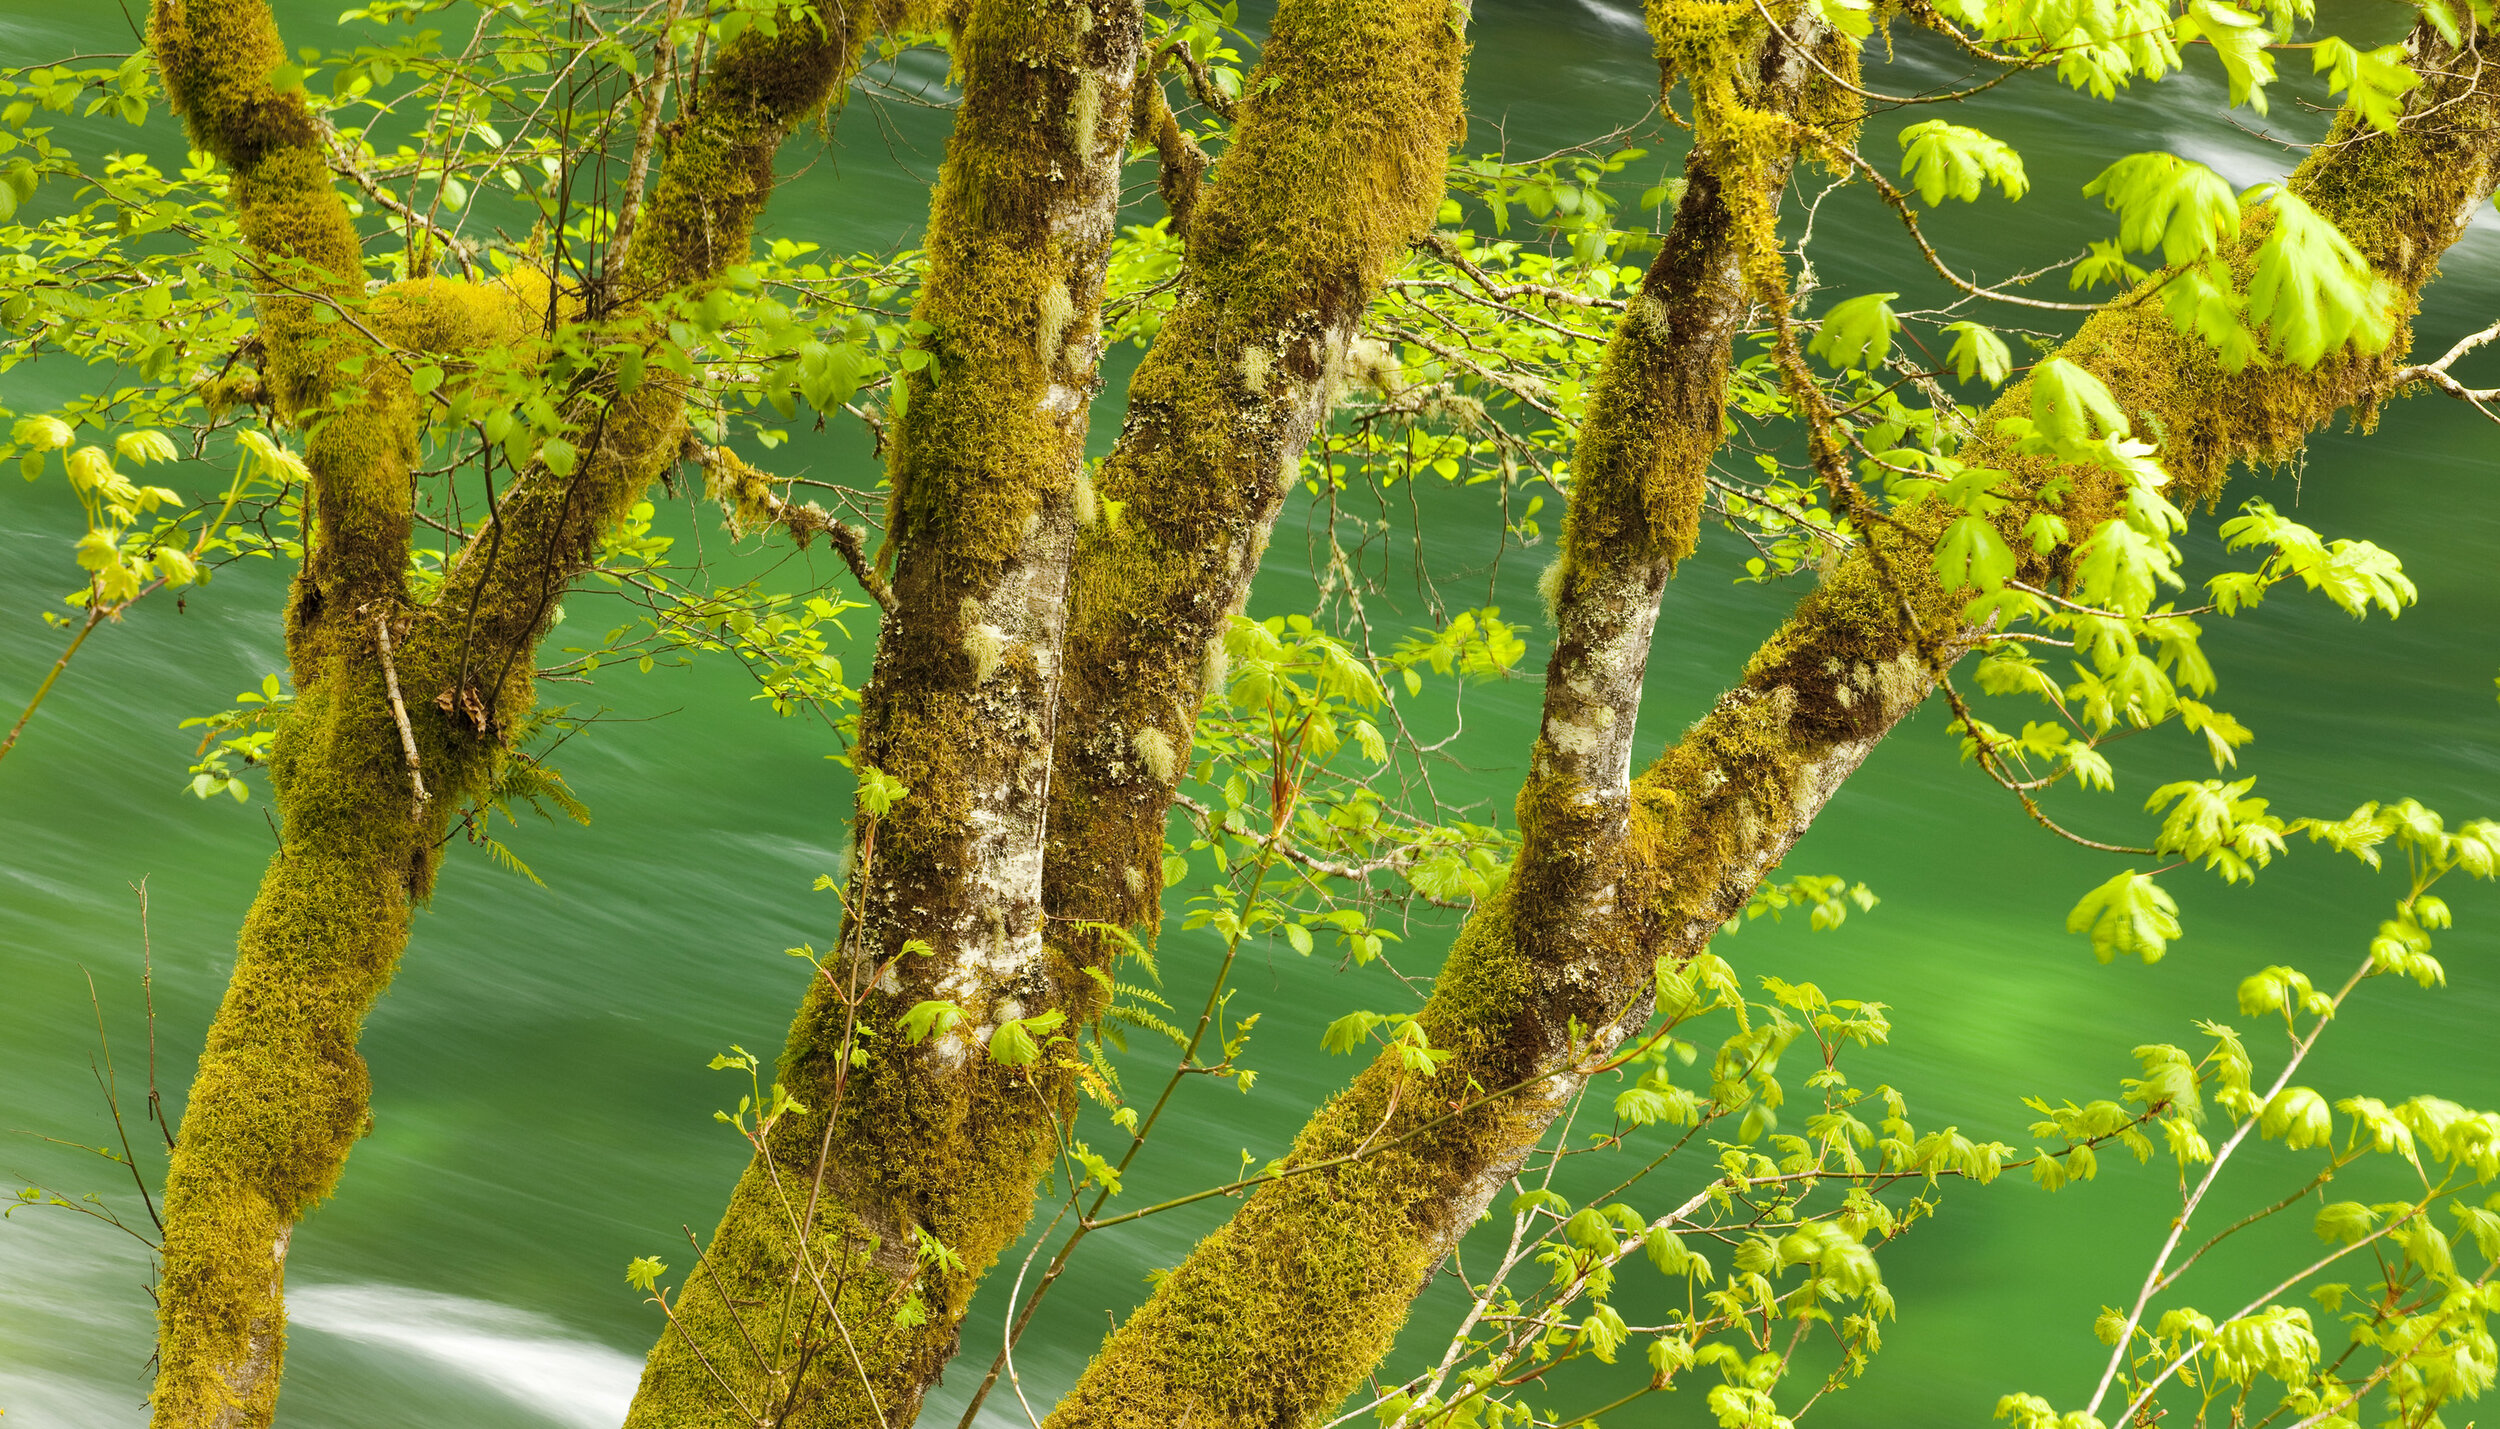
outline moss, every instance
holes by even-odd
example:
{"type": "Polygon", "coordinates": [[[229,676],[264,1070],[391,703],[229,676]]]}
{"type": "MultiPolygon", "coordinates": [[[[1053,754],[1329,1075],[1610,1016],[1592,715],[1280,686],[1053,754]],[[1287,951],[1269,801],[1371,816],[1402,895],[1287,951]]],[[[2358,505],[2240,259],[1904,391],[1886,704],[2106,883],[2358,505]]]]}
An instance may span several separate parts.
{"type": "Polygon", "coordinates": [[[1757,301],[1774,304],[1784,298],[1785,270],[1776,235],[1779,194],[1789,166],[1799,151],[1850,143],[1862,114],[1856,93],[1823,77],[1825,69],[1854,84],[1860,67],[1857,45],[1794,2],[1765,8],[1751,0],[1651,0],[1644,10],[1660,67],[1662,95],[1680,79],[1690,93],[1695,147],[1687,169],[1702,168],[1720,180],[1749,290],[1757,301]],[[1820,69],[1803,63],[1789,35],[1807,34],[1820,69]],[[1771,20],[1779,24],[1782,37],[1772,39],[1771,20]]]}
{"type": "MultiPolygon", "coordinates": [[[[1564,550],[1585,552],[1607,569],[1662,562],[1669,569],[1695,546],[1709,460],[1720,445],[1730,347],[1747,298],[1775,302],[1784,296],[1775,223],[1777,202],[1808,129],[1853,126],[1857,101],[1787,51],[1749,0],[1656,0],[1648,14],[1664,79],[1683,78],[1694,97],[1696,135],[1675,220],[1608,348],[1573,458],[1574,483],[1564,550]]],[[[1820,62],[1844,74],[1855,72],[1855,45],[1826,32],[1820,62]]],[[[1557,581],[1558,602],[1590,575],[1575,564],[1557,581]]]]}
{"type": "Polygon", "coordinates": [[[264,0],[157,0],[150,13],[149,46],[162,72],[173,107],[182,114],[195,144],[238,172],[249,170],[270,151],[318,148],[318,127],[300,94],[278,94],[270,88],[269,75],[287,56],[264,0]]]}
{"type": "MultiPolygon", "coordinates": [[[[896,588],[907,618],[890,623],[864,716],[863,755],[915,790],[880,829],[871,908],[910,908],[909,919],[873,912],[864,932],[882,950],[916,930],[942,946],[928,973],[907,962],[904,988],[878,997],[870,1025],[879,1029],[957,960],[954,939],[979,933],[962,888],[983,869],[965,828],[1046,734],[1012,690],[970,702],[960,601],[985,596],[1053,532],[1076,543],[1061,729],[1053,747],[1046,903],[1057,918],[1136,922],[1152,905],[1164,810],[1197,707],[1205,653],[1265,537],[1308,391],[1330,365],[1327,333],[1344,331],[1438,199],[1442,162],[1455,124],[1459,46],[1440,3],[1387,7],[1333,3],[1287,5],[1262,63],[1304,103],[1253,106],[1188,226],[1196,284],[1132,388],[1132,430],[1103,473],[1105,494],[1126,505],[1117,523],[1084,521],[1073,433],[1039,417],[1048,382],[1085,389],[1098,287],[1097,257],[1031,226],[1084,91],[1063,94],[1055,54],[1078,37],[1046,30],[1061,11],[1017,15],[1029,30],[1005,74],[982,37],[1002,12],[976,4],[960,48],[968,92],[932,223],[932,274],[922,302],[933,362],[914,381],[894,455],[896,588]],[[1160,420],[1187,434],[1187,449],[1136,438],[1160,420]],[[1075,352],[1088,364],[1065,377],[1050,370],[1075,352]],[[1061,115],[1056,137],[1032,116],[1061,115]]],[[[880,1057],[849,1083],[836,1149],[847,1213],[885,1227],[921,1225],[965,1258],[969,1274],[921,1277],[931,1322],[913,1331],[879,1329],[870,1367],[889,1415],[903,1416],[946,1353],[973,1281],[1022,1226],[1052,1146],[1050,1121],[1034,1111],[1069,1101],[1063,1072],[1043,1066],[1029,1084],[976,1056],[950,1068],[926,1053],[880,1057]]],[[[1048,959],[980,998],[1091,1014],[1098,996],[1074,968],[1101,960],[1103,939],[1055,940],[1048,959]]],[[[835,1005],[819,998],[796,1026],[784,1066],[794,1086],[825,1088],[839,1042],[835,1005]]],[[[1116,145],[1130,118],[1104,102],[1091,137],[1116,145]]],[[[815,1399],[828,1423],[858,1419],[855,1394],[815,1399]]],[[[1081,37],[1090,46],[1136,21],[1108,9],[1081,37]]]]}
{"type": "Polygon", "coordinates": [[[1502,1086],[1515,1079],[1523,1043],[1507,1035],[1500,1010],[1532,1006],[1541,979],[1514,942],[1507,898],[1495,897],[1471,918],[1423,1018],[1436,1046],[1455,1054],[1429,1082],[1419,1083],[1378,1062],[1311,1119],[1285,1160],[1288,1170],[1329,1161],[1372,1143],[1388,1150],[1262,1187],[1158,1286],[1154,1297],[1111,1336],[1073,1390],[1045,1421],[1049,1429],[1101,1426],[1264,1426],[1312,1423],[1351,1392],[1388,1350],[1418,1289],[1481,1206],[1478,1184],[1523,1153],[1543,1124],[1518,1102],[1500,1103],[1398,1142],[1446,1111],[1443,1098],[1471,1085],[1502,1086]]]}
{"type": "Polygon", "coordinates": [[[1456,98],[1466,47],[1444,4],[1363,5],[1327,0],[1282,6],[1246,93],[1286,96],[1249,102],[1189,233],[1189,256],[1200,283],[1248,333],[1282,326],[1315,307],[1328,314],[1357,314],[1438,204],[1447,152],[1458,127],[1456,98]]]}
{"type": "MultiPolygon", "coordinates": [[[[424,354],[464,355],[519,342],[542,327],[550,313],[551,283],[547,274],[534,268],[519,267],[481,283],[435,276],[417,277],[388,285],[370,298],[367,325],[392,345],[424,354]]],[[[558,316],[567,320],[578,315],[578,304],[567,299],[558,316]]]]}
{"type": "Polygon", "coordinates": [[[383,698],[377,670],[367,680],[334,674],[306,688],[278,737],[273,765],[286,836],[243,926],[235,968],[190,1090],[166,1187],[156,1422],[172,1426],[213,1423],[231,1405],[241,1405],[240,1423],[266,1423],[275,1397],[283,1341],[280,1279],[287,1228],[329,1190],[364,1123],[368,1080],[354,1046],[362,1018],[387,979],[406,937],[414,843],[427,832],[410,815],[405,768],[386,714],[373,718],[383,698]]]}
{"type": "Polygon", "coordinates": [[[403,376],[381,363],[353,375],[341,364],[371,347],[349,324],[321,319],[363,300],[361,245],[331,184],[313,122],[300,97],[272,92],[267,76],[284,52],[260,0],[168,0],[153,10],[151,43],[196,144],[229,165],[242,234],[276,280],[258,301],[267,393],[282,417],[303,427],[312,482],[314,547],[288,606],[289,649],[300,697],[276,744],[273,772],[285,833],[239,938],[236,964],[190,1091],[167,1181],[155,1413],[157,1424],[267,1424],[283,1355],[282,1269],[291,1223],[329,1190],[364,1123],[367,1085],[356,1034],[405,941],[411,891],[422,885],[429,829],[417,819],[363,610],[398,610],[406,561],[414,410],[403,376]]]}
{"type": "MultiPolygon", "coordinates": [[[[1752,193],[1776,194],[1788,162],[1697,149],[1677,223],[1609,348],[1581,435],[1563,556],[1550,577],[1561,630],[1537,759],[1517,801],[1523,853],[1505,890],[1472,913],[1419,1021],[1450,1062],[1422,1089],[1384,1058],[1308,1124],[1288,1164],[1309,1165],[1377,1144],[1387,1147],[1361,1160],[1262,1188],[1230,1223],[1203,1242],[1110,1341],[1050,1422],[1053,1429],[1118,1425],[1258,1426],[1314,1422],[1354,1388],[1386,1352],[1424,1279],[1542,1132],[1567,1081],[1555,1080],[1400,1143],[1447,1107],[1441,1088],[1508,1088],[1560,1070],[1580,1029],[1619,1029],[1637,1008],[1663,913],[1695,899],[1675,889],[1689,853],[1713,851],[1783,813],[1795,776],[1775,759],[1776,735],[1749,727],[1717,750],[1738,771],[1681,800],[1660,786],[1631,793],[1606,783],[1599,749],[1627,736],[1638,693],[1637,661],[1666,569],[1692,548],[1707,462],[1719,441],[1730,342],[1745,299],[1742,265],[1752,193]],[[1562,748],[1585,725],[1588,748],[1562,748]]],[[[1690,7],[1688,16],[1725,22],[1693,44],[1733,73],[1746,65],[1722,53],[1757,34],[1735,7],[1690,7]]],[[[1797,103],[1794,83],[1769,102],[1797,103]]]]}

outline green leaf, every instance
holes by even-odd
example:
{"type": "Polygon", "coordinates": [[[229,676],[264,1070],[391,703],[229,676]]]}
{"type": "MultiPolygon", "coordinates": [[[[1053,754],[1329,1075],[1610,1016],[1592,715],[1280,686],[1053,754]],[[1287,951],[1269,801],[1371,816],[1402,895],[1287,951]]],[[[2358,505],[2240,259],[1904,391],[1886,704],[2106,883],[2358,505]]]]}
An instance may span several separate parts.
{"type": "Polygon", "coordinates": [[[1512,1200],[1508,1208],[1508,1214],[1516,1216],[1533,1209],[1541,1208],[1550,1210],[1558,1214],[1570,1208],[1570,1202],[1559,1193],[1548,1189],[1539,1189],[1523,1193],[1512,1200]]]}
{"type": "Polygon", "coordinates": [[[2128,435],[2131,426],[2106,386],[2090,372],[2062,358],[2051,358],[2035,366],[2032,373],[2032,419],[2036,433],[2054,449],[2067,450],[2090,445],[2099,438],[2128,435]]]}
{"type": "Polygon", "coordinates": [[[2131,616],[2148,613],[2161,585],[2181,585],[2175,571],[2176,550],[2144,534],[2123,519],[2105,521],[2083,545],[2077,570],[2081,594],[2088,600],[2131,616]]]}
{"type": "Polygon", "coordinates": [[[1587,1207],[1580,1210],[1568,1219],[1562,1228],[1565,1238],[1574,1245],[1589,1251],[1611,1251],[1615,1245],[1613,1227],[1608,1218],[1597,1207],[1587,1207]]]}
{"type": "Polygon", "coordinates": [[[2160,960],[2169,942],[2182,934],[2174,900],[2155,883],[2153,877],[2127,870],[2088,892],[2070,913],[2066,926],[2069,933],[2089,931],[2096,956],[2106,964],[2119,952],[2134,954],[2148,964],[2160,960]]]}
{"type": "Polygon", "coordinates": [[[2313,54],[2313,69],[2328,74],[2329,94],[2349,92],[2349,105],[2374,127],[2386,133],[2396,133],[2402,114],[2402,96],[2422,83],[2419,77],[2404,61],[2402,44],[2391,44],[2364,53],[2336,36],[2326,36],[2317,41],[2313,54]]]}
{"type": "Polygon", "coordinates": [[[2332,1119],[2327,1103],[2319,1093],[2307,1087],[2287,1087],[2270,1098],[2260,1114],[2260,1133],[2267,1138],[2281,1138],[2287,1148],[2295,1151],[2331,1143],[2332,1119]]]}
{"type": "Polygon", "coordinates": [[[873,766],[861,765],[858,771],[857,797],[860,808],[872,817],[881,817],[910,794],[909,788],[873,766]]]}
{"type": "Polygon", "coordinates": [[[961,1007],[949,1001],[927,1000],[918,1003],[904,1013],[899,1022],[906,1042],[915,1045],[935,1036],[951,1031],[962,1023],[965,1015],[961,1007]]]}
{"type": "Polygon", "coordinates": [[[629,1261],[626,1278],[631,1286],[648,1294],[653,1290],[659,1277],[667,1272],[668,1266],[657,1257],[641,1256],[629,1261]]]}
{"type": "Polygon", "coordinates": [[[1889,353],[1891,338],[1902,326],[1889,304],[1899,293],[1866,294],[1840,302],[1823,316],[1819,329],[1810,344],[1810,350],[1836,368],[1871,370],[1881,365],[1889,353]]]}
{"type": "Polygon", "coordinates": [[[2275,78],[2275,70],[2265,48],[2270,38],[2265,22],[2219,0],[2191,0],[2187,14],[2177,22],[2176,35],[2182,42],[2196,38],[2206,38],[2221,59],[2229,84],[2231,106],[2245,103],[2262,115],[2268,111],[2263,87],[2275,78]]]}
{"type": "Polygon", "coordinates": [[[2265,186],[2255,191],[2274,212],[2274,223],[2260,247],[2248,292],[2249,315],[2266,327],[2271,348],[2298,366],[2312,367],[2348,342],[2367,354],[2383,350],[2392,336],[2391,298],[2357,249],[2334,225],[2285,187],[2265,186]]]}
{"type": "Polygon", "coordinates": [[[2069,285],[2071,290],[2086,290],[2106,284],[2129,286],[2142,281],[2148,276],[2147,270],[2129,261],[2123,244],[2112,240],[2092,240],[2085,255],[2070,270],[2069,285]]]}
{"type": "Polygon", "coordinates": [[[1040,1049],[1034,1038],[1021,1021],[1009,1021],[999,1025],[989,1040],[988,1049],[991,1060],[1008,1067],[1024,1067],[1039,1059],[1040,1049]]]}
{"type": "Polygon", "coordinates": [[[2240,203],[2229,183],[2204,165],[2165,153],[2138,153],[2118,160],[2084,187],[2085,195],[2098,197],[2120,217],[2120,245],[2124,250],[2162,252],[2164,264],[2176,266],[2217,252],[2222,243],[2237,236],[2240,228],[2240,203]]]}
{"type": "Polygon", "coordinates": [[[1950,592],[1972,586],[1984,591],[1996,589],[2015,573],[2017,560],[2003,537],[1987,519],[1974,515],[1963,515],[1950,524],[1935,548],[1934,568],[1941,584],[1950,592]]]}
{"type": "Polygon", "coordinates": [[[1359,1011],[1333,1021],[1323,1033],[1322,1048],[1332,1054],[1352,1053],[1370,1038],[1374,1030],[1389,1020],[1386,1015],[1367,1011],[1359,1011]]]}
{"type": "Polygon", "coordinates": [[[543,444],[539,454],[540,459],[551,472],[560,477],[570,476],[577,468],[579,456],[578,450],[570,443],[559,438],[552,438],[543,444]]]}
{"type": "Polygon", "coordinates": [[[1820,18],[1834,30],[1856,39],[1864,39],[1872,33],[1872,0],[1812,0],[1813,7],[1820,18]]]}
{"type": "Polygon", "coordinates": [[[1991,385],[2001,385],[2012,370],[2010,349],[1990,328],[1963,320],[1949,325],[1943,330],[1956,335],[1947,357],[1958,377],[1966,381],[1976,376],[1991,385]]]}
{"type": "Polygon", "coordinates": [[[1629,1329],[1619,1312],[1609,1304],[1600,1302],[1580,1325],[1580,1340],[1599,1361],[1610,1364],[1614,1362],[1616,1352],[1629,1334],[1629,1329]]]}
{"type": "Polygon", "coordinates": [[[2171,274],[2161,293],[2165,313],[2177,329],[2198,335],[2216,350],[2222,367],[2230,373],[2244,369],[2257,352],[2257,343],[2245,320],[2247,297],[2236,290],[2228,262],[2217,256],[2204,259],[2171,274]]]}
{"type": "Polygon", "coordinates": [[[1981,131],[1934,119],[1905,127],[1899,137],[1904,153],[1902,172],[1931,208],[1947,197],[1976,202],[1985,183],[1994,183],[2009,200],[2019,200],[2028,189],[2028,180],[2019,154],[2006,144],[1981,131]]]}

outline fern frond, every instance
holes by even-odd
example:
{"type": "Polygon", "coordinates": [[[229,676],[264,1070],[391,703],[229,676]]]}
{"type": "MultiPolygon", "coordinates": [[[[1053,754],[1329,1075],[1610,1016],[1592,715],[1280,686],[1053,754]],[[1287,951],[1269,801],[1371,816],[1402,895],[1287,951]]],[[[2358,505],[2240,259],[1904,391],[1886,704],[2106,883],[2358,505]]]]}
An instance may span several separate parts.
{"type": "Polygon", "coordinates": [[[491,860],[507,869],[524,877],[534,884],[542,888],[546,886],[543,879],[538,876],[503,843],[489,836],[481,836],[480,841],[491,860]]]}

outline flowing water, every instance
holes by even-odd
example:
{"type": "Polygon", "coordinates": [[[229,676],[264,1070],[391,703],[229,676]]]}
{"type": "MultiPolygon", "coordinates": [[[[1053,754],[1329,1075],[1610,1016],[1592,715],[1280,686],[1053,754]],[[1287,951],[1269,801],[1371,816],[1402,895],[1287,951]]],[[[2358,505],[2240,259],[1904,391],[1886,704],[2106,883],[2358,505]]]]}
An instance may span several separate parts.
{"type": "MultiPolygon", "coordinates": [[[[568,745],[561,763],[596,822],[511,831],[546,890],[457,854],[363,1040],[374,1079],[374,1131],[292,1244],[290,1351],[280,1423],[294,1429],[614,1425],[656,1324],[620,1274],[635,1254],[689,1262],[681,1226],[709,1227],[745,1150],[710,1114],[738,1093],[702,1064],[727,1044],[775,1048],[805,969],[780,950],[830,933],[828,901],[807,886],[837,861],[850,801],[822,726],[772,718],[734,667],[604,678],[577,702],[614,718],[568,745]]],[[[1856,1066],[1909,1092],[1921,1121],[2025,1144],[2019,1095],[2109,1096],[2138,1042],[2192,1039],[2191,1018],[2228,1015],[2236,979],[2270,961],[2326,972],[2358,956],[2391,888],[2304,846],[2250,890],[2172,875],[2190,931],[2161,965],[2098,967],[2062,916],[2113,862],[2049,840],[1965,765],[1931,707],[1876,750],[1787,865],[1867,880],[1885,901],[1832,934],[1761,923],[1721,946],[1740,966],[1890,1003],[1897,1041],[1856,1066]]],[[[195,736],[176,727],[280,669],[278,569],[232,569],[182,611],[160,596],[94,639],[0,774],[0,1125],[92,1144],[112,1135],[95,1075],[91,974],[143,1166],[156,1169],[136,1115],[149,1065],[136,883],[148,887],[160,1080],[175,1107],[273,833],[261,804],[200,803],[182,788],[195,736]]],[[[2492,428],[2456,404],[2423,400],[2390,410],[2378,437],[2322,436],[2300,472],[2242,481],[2225,504],[2257,490],[2329,534],[2367,535],[2401,555],[2423,602],[2392,626],[2289,595],[2208,634],[2229,708],[2259,732],[2242,761],[2284,813],[2333,812],[2410,793],[2457,818],[2500,811],[2499,626],[2487,572],[2500,536],[2492,428]]],[[[2008,1389],[2078,1403],[2099,1360],[2088,1326],[2099,1305],[2127,1298],[2168,1216],[2168,1176],[2113,1154],[2098,1182],[2050,1197],[2026,1182],[1967,1189],[1885,1260],[1901,1315],[1866,1381],[1816,1410],[1834,1425],[1981,1422],[2008,1389]]],[[[107,1226],[39,1209],[0,1225],[0,1409],[25,1429],[102,1429],[142,1423],[150,1324],[145,1250],[107,1226]]],[[[2024,149],[2037,192],[1936,220],[1949,252],[1990,245],[1992,270],[2063,257],[2108,227],[2075,190],[2116,154],[2166,145],[2246,182],[2284,173],[2292,155],[2213,116],[2220,84],[2212,69],[2102,105],[2032,81],[1988,95],[1977,122],[2024,149]]],[[[1254,1095],[1193,1082],[1130,1191],[1143,1204],[1272,1156],[1352,1065],[1318,1052],[1318,1028],[1349,1009],[1402,1005],[1385,971],[1342,973],[1279,948],[1252,957],[1243,995],[1267,1012],[1246,1060],[1264,1072],[1254,1095]]],[[[1608,0],[1489,0],[1476,9],[1469,149],[1536,153],[1640,117],[1656,82],[1636,14],[1608,0]]],[[[2378,985],[2328,1041],[2319,1088],[2500,1103],[2492,897],[2461,892],[2444,994],[2378,985]]],[[[838,248],[908,240],[943,143],[939,112],[855,102],[837,138],[775,206],[772,228],[838,248]]],[[[1651,668],[1643,757],[1706,708],[1796,592],[1736,583],[1740,543],[1715,531],[1672,588],[1651,668]]],[[[1097,1237],[1017,1357],[1037,1406],[1072,1380],[1101,1333],[1232,1204],[1218,1200],[1097,1237]]],[[[34,617],[73,580],[59,479],[0,487],[0,711],[11,715],[58,647],[34,617]]],[[[1506,812],[1534,723],[1533,680],[1471,692],[1467,765],[1445,789],[1506,812]]],[[[1881,211],[1844,196],[1822,212],[1821,276],[1842,291],[1933,288],[1881,211]]],[[[118,12],[0,0],[0,55],[12,62],[130,45],[118,12]]],[[[2435,352],[2500,307],[2500,250],[2487,217],[2451,257],[2419,336],[2435,352]]],[[[145,1220],[112,1167],[28,1137],[0,1146],[0,1174],[103,1195],[145,1220]]],[[[2118,835],[2154,779],[2201,776],[2186,739],[2160,734],[2079,822],[2118,835]]],[[[1427,550],[1442,568],[1485,561],[1480,493],[1423,491],[1427,550]]],[[[950,1423],[998,1337],[1007,1274],[992,1276],[926,1423],[950,1423]]],[[[35,411],[98,375],[57,359],[12,373],[0,402],[35,411]]],[[[1309,587],[1295,510],[1253,612],[1285,611],[1309,587]]],[[[1163,960],[1176,1004],[1194,1006],[1212,966],[1200,937],[1172,933],[1163,960]]],[[[2289,1253],[2307,1234],[2297,1226],[2204,1274],[2217,1302],[2244,1288],[2251,1256],[2289,1253]]],[[[1935,50],[1909,40],[1879,82],[1893,93],[1950,76],[1935,50]]],[[[849,481],[870,479],[863,445],[823,439],[788,456],[849,481]]],[[[1609,1424],[1707,1423],[1694,1390],[1644,1401],[1609,1424]]],[[[1496,592],[1514,616],[1534,610],[1535,551],[1504,564],[1496,592]]],[[[1455,1300],[1438,1290],[1420,1302],[1407,1354],[1450,1323],[1455,1300]]],[[[325,6],[282,5],[294,43],[320,34],[325,6]]],[[[1866,149],[1883,161],[1911,113],[1878,116],[1866,149]]],[[[1447,936],[1420,930],[1398,961],[1427,970],[1447,936]]],[[[2295,138],[2323,127],[2285,94],[2275,118],[2295,138]]],[[[2400,23],[2386,8],[2337,18],[2360,34],[2400,23]]],[[[1590,1405],[1623,1391],[1629,1367],[1583,1385],[1590,1405]]],[[[700,522],[715,560],[762,564],[700,522]]],[[[690,550],[701,514],[677,508],[670,528],[690,550]]],[[[596,629],[610,614],[577,596],[574,619],[596,629]]],[[[180,142],[161,119],[149,140],[169,160],[180,142]]],[[[1003,1392],[983,1422],[1023,1422],[1003,1392]]],[[[836,575],[795,564],[785,589],[836,575]]],[[[2212,570],[2210,520],[2191,555],[2212,570]]]]}

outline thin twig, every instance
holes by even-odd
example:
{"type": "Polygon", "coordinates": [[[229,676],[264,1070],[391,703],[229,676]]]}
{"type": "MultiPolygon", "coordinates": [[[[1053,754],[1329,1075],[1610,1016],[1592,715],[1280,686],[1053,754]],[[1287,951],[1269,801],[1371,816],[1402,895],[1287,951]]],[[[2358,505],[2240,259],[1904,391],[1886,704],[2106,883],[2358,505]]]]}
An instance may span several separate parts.
{"type": "Polygon", "coordinates": [[[411,785],[416,798],[416,809],[420,813],[431,799],[420,770],[418,748],[402,698],[393,660],[387,616],[377,616],[376,623],[379,650],[385,675],[388,698],[394,715],[408,767],[411,785]]]}
{"type": "Polygon", "coordinates": [[[152,936],[150,932],[147,879],[144,875],[139,882],[131,886],[138,899],[143,943],[143,966],[142,985],[148,1033],[148,1080],[147,1102],[150,1118],[159,1128],[169,1155],[176,1149],[174,1136],[164,1117],[156,1067],[156,1019],[153,1005],[152,982],[152,936]]]}

